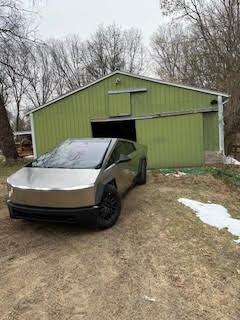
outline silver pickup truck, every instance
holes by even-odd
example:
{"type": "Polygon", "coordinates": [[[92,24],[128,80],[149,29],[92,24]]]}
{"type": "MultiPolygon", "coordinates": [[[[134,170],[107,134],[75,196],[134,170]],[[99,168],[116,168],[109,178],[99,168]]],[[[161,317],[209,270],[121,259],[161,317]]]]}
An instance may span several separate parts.
{"type": "Polygon", "coordinates": [[[87,139],[69,139],[38,158],[9,177],[7,181],[9,194],[8,206],[11,218],[44,221],[67,222],[79,222],[84,217],[92,217],[99,228],[109,228],[117,221],[121,211],[121,197],[133,184],[142,184],[146,183],[147,147],[133,141],[115,138],[89,138],[87,139]]]}

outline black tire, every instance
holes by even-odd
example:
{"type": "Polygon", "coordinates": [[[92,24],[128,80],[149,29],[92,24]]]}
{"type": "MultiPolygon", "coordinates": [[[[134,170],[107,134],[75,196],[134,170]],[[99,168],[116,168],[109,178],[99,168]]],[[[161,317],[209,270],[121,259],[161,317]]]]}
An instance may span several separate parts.
{"type": "Polygon", "coordinates": [[[146,184],[147,170],[147,164],[146,159],[142,159],[140,165],[140,170],[138,180],[137,184],[138,183],[140,185],[146,184]]]}
{"type": "Polygon", "coordinates": [[[119,194],[117,190],[114,186],[109,184],[110,185],[106,185],[103,193],[102,198],[100,205],[99,213],[97,217],[97,227],[101,229],[104,229],[112,227],[116,222],[120,214],[121,210],[121,199],[119,194]]]}

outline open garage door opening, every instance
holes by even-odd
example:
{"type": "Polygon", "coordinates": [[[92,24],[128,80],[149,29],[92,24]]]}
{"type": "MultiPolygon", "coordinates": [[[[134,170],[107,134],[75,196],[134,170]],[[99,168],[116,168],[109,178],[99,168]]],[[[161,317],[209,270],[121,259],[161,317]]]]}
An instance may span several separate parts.
{"type": "Polygon", "coordinates": [[[91,123],[92,129],[92,136],[98,138],[106,137],[121,138],[136,141],[136,137],[135,120],[125,120],[121,121],[113,121],[93,122],[91,123]]]}

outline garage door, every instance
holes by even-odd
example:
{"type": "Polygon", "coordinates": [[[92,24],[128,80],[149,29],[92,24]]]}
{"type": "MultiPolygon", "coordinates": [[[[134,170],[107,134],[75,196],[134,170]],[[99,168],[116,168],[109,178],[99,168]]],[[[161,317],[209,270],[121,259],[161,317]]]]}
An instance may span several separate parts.
{"type": "Polygon", "coordinates": [[[187,115],[150,119],[136,120],[136,127],[137,141],[148,146],[148,167],[151,168],[199,166],[203,165],[204,161],[203,142],[203,123],[202,114],[195,114],[193,115],[187,115]]]}

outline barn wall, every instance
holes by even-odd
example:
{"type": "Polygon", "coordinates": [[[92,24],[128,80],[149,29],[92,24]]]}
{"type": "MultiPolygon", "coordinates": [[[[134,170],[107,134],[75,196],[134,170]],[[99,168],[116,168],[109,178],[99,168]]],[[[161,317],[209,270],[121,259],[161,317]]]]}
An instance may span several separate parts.
{"type": "Polygon", "coordinates": [[[204,142],[204,150],[207,151],[218,151],[219,149],[219,137],[218,118],[218,113],[216,112],[210,112],[208,113],[204,113],[203,116],[203,122],[204,142]]]}
{"type": "Polygon", "coordinates": [[[131,113],[131,106],[130,93],[122,93],[120,94],[113,94],[109,95],[108,100],[108,114],[109,116],[113,116],[130,115],[131,113]]]}
{"type": "MultiPolygon", "coordinates": [[[[211,101],[218,98],[213,95],[186,89],[156,83],[119,74],[120,75],[114,75],[81,91],[69,96],[33,113],[35,132],[37,155],[40,155],[64,140],[68,138],[81,137],[92,137],[90,119],[107,118],[114,114],[113,107],[118,114],[126,114],[129,110],[129,98],[130,100],[130,111],[131,115],[144,115],[185,110],[191,110],[212,107],[211,101]],[[148,92],[143,92],[124,94],[117,94],[109,95],[107,91],[114,90],[122,90],[131,88],[146,88],[148,92]],[[116,85],[116,78],[120,78],[120,83],[116,85]]],[[[204,115],[203,126],[206,133],[204,136],[204,150],[206,147],[217,148],[218,132],[214,129],[211,133],[211,126],[217,127],[217,117],[204,115]]],[[[176,130],[171,125],[171,121],[165,120],[164,130],[168,132],[176,130]]],[[[188,120],[191,117],[182,117],[181,127],[191,126],[188,120]]],[[[144,131],[141,136],[148,135],[147,131],[143,126],[144,131]]]]}
{"type": "Polygon", "coordinates": [[[148,145],[148,167],[153,168],[199,166],[204,164],[203,141],[203,127],[202,114],[196,114],[192,115],[186,115],[171,117],[142,120],[136,120],[137,140],[141,143],[148,145]]]}

